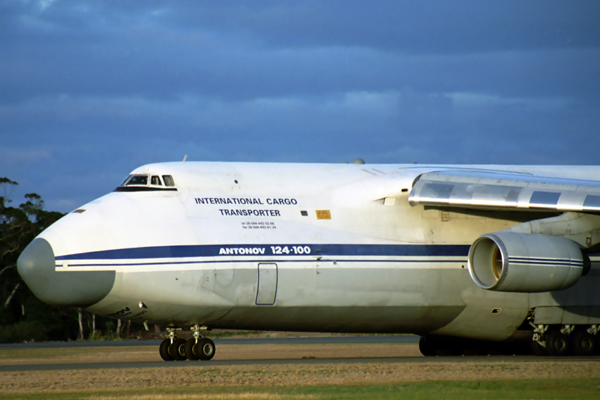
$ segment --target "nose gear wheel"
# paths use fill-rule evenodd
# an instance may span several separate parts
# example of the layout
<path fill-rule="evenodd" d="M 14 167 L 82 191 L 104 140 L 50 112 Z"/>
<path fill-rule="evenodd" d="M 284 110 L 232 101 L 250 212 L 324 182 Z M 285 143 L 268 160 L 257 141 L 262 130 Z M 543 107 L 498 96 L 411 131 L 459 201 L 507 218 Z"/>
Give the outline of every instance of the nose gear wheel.
<path fill-rule="evenodd" d="M 200 360 L 209 360 L 213 358 L 216 352 L 215 345 L 213 341 L 207 338 L 202 338 L 196 344 L 193 349 L 196 355 L 197 354 Z"/>
<path fill-rule="evenodd" d="M 195 325 L 191 329 L 193 332 L 193 337 L 187 340 L 176 337 L 176 332 L 179 328 L 171 327 L 167 328 L 168 338 L 162 341 L 159 347 L 159 353 L 162 359 L 166 361 L 199 360 L 209 360 L 213 358 L 216 352 L 216 347 L 213 341 L 207 338 L 203 338 L 200 333 L 201 330 L 205 330 L 208 328 Z"/>

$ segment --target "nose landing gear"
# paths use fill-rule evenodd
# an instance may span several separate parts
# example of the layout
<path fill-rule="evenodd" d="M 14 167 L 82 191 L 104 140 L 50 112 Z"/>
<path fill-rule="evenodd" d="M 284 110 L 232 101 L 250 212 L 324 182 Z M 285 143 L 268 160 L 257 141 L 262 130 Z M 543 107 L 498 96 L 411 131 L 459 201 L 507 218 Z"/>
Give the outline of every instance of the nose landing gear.
<path fill-rule="evenodd" d="M 216 352 L 216 348 L 214 342 L 207 338 L 203 338 L 200 333 L 201 327 L 197 325 L 190 328 L 193 332 L 193 337 L 188 340 L 176 338 L 176 328 L 167 328 L 168 338 L 162 341 L 159 347 L 159 354 L 164 361 L 201 360 L 209 360 L 213 358 Z"/>

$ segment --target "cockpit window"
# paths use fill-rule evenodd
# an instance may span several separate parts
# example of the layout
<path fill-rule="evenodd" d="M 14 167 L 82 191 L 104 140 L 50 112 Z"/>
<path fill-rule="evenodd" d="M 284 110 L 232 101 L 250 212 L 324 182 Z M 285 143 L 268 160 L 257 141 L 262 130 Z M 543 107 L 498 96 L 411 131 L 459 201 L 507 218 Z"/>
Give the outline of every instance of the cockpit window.
<path fill-rule="evenodd" d="M 164 175 L 162 176 L 165 183 L 165 186 L 172 187 L 176 186 L 175 185 L 174 181 L 171 175 Z"/>
<path fill-rule="evenodd" d="M 151 185 L 163 186 L 161 180 L 159 176 L 152 176 L 151 179 Z"/>
<path fill-rule="evenodd" d="M 177 191 L 174 181 L 171 175 L 162 175 L 162 180 L 160 175 L 132 174 L 118 187 L 114 190 L 121 192 L 137 192 L 144 191 L 142 192 L 153 191 Z"/>
<path fill-rule="evenodd" d="M 125 181 L 122 186 L 147 186 L 148 182 L 148 176 L 146 175 L 130 175 Z"/>

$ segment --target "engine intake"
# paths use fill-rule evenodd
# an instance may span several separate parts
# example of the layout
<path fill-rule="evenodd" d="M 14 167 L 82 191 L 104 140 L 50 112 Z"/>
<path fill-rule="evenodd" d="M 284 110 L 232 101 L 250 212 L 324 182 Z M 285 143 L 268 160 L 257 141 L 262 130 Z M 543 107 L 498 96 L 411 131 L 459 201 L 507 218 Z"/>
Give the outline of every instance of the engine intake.
<path fill-rule="evenodd" d="M 472 279 L 481 288 L 491 290 L 511 292 L 542 292 L 563 289 L 572 286 L 582 274 L 584 265 L 584 256 L 579 245 L 572 241 L 563 237 L 539 234 L 528 234 L 509 232 L 497 232 L 481 236 L 474 242 L 469 251 L 468 260 L 468 268 Z"/>

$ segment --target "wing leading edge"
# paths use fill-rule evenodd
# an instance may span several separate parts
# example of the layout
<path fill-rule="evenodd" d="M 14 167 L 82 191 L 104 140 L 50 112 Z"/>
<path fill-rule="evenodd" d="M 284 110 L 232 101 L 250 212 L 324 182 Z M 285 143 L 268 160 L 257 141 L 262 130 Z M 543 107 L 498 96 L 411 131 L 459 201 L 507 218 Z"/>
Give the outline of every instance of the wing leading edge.
<path fill-rule="evenodd" d="M 600 182 L 555 178 L 548 178 L 508 172 L 502 173 L 486 171 L 448 170 L 425 173 L 419 176 L 415 181 L 408 200 L 411 205 L 446 206 L 469 208 L 570 211 L 600 213 Z"/>

